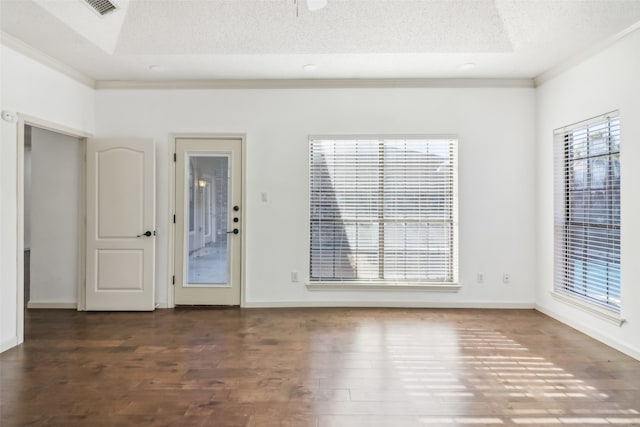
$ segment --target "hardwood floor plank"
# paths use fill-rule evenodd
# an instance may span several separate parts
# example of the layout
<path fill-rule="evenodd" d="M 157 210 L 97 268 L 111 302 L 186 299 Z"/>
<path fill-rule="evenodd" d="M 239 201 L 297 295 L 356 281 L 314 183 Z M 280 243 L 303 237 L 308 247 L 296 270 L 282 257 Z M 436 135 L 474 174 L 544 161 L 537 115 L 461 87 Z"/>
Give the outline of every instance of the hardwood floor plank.
<path fill-rule="evenodd" d="M 299 309 L 161 310 L 151 313 L 86 313 L 67 310 L 28 310 L 25 343 L 0 355 L 0 426 L 220 426 L 302 427 L 365 426 L 370 427 L 439 426 L 607 425 L 640 426 L 640 363 L 537 312 L 529 310 L 376 309 Z"/>

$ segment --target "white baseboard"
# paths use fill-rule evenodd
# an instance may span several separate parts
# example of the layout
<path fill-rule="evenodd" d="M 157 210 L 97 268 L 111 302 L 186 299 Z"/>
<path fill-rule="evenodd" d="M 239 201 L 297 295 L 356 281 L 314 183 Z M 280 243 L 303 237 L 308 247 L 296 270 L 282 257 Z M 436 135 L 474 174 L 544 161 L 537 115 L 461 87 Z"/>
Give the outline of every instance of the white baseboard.
<path fill-rule="evenodd" d="M 26 304 L 28 309 L 77 309 L 77 302 L 57 302 L 35 301 L 30 301 Z"/>
<path fill-rule="evenodd" d="M 77 303 L 73 302 L 56 302 L 34 301 L 30 301 L 26 304 L 28 309 L 77 309 Z M 165 309 L 169 307 L 166 302 L 162 303 L 156 303 L 155 306 L 156 309 Z"/>
<path fill-rule="evenodd" d="M 11 337 L 13 338 L 0 342 L 0 353 L 1 353 L 14 347 L 18 345 L 18 341 L 17 337 Z"/>
<path fill-rule="evenodd" d="M 535 309 L 540 312 L 573 328 L 629 356 L 640 361 L 640 349 L 634 348 L 616 340 L 606 335 L 592 329 L 563 315 L 536 304 Z"/>
<path fill-rule="evenodd" d="M 442 302 L 416 301 L 330 301 L 248 301 L 244 303 L 243 308 L 301 308 L 324 307 L 365 308 L 466 308 L 489 309 L 535 309 L 535 303 L 517 302 Z"/>

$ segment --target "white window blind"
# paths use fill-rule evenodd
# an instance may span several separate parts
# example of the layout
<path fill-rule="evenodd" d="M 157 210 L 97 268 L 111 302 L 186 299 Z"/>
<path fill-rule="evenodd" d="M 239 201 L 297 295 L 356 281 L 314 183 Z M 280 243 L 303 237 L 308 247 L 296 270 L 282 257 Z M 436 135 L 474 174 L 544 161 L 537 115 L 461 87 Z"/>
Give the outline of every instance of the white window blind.
<path fill-rule="evenodd" d="M 555 137 L 555 290 L 619 312 L 620 306 L 620 123 L 617 111 L 593 119 L 556 130 Z"/>
<path fill-rule="evenodd" d="M 457 141 L 452 139 L 405 138 L 393 139 L 369 139 L 311 138 L 310 144 L 310 281 L 386 283 L 402 282 L 437 283 L 455 283 L 457 279 L 457 191 L 456 185 L 457 161 Z"/>

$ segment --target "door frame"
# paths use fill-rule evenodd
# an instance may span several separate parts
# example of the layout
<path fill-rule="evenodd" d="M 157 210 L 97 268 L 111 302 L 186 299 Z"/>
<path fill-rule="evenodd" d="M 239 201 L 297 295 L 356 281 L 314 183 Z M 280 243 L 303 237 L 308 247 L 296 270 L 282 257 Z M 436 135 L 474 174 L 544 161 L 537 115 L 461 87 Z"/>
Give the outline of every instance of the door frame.
<path fill-rule="evenodd" d="M 245 285 L 246 271 L 246 238 L 247 234 L 246 219 L 247 194 L 246 189 L 246 134 L 242 133 L 171 133 L 169 136 L 169 154 L 168 158 L 170 170 L 168 224 L 169 224 L 168 243 L 167 302 L 167 308 L 175 308 L 174 291 L 174 278 L 176 274 L 176 256 L 182 256 L 182 254 L 176 254 L 175 247 L 176 225 L 174 222 L 174 216 L 176 212 L 176 165 L 175 161 L 176 145 L 176 139 L 190 139 L 227 140 L 231 139 L 240 141 L 241 147 L 241 214 L 241 224 L 244 224 L 240 235 L 241 239 L 240 272 L 240 307 L 246 307 L 246 289 Z"/>
<path fill-rule="evenodd" d="M 16 215 L 17 233 L 17 262 L 17 301 L 16 320 L 18 345 L 24 341 L 24 226 L 24 159 L 25 137 L 25 126 L 31 126 L 80 139 L 85 160 L 81 166 L 82 176 L 79 183 L 80 197 L 78 209 L 81 218 L 85 218 L 86 162 L 86 139 L 93 136 L 89 133 L 18 112 L 17 131 L 17 163 L 16 167 L 17 189 L 17 211 Z M 57 306 L 48 308 L 75 308 L 82 312 L 85 308 L 84 294 L 85 290 L 83 286 L 85 267 L 84 263 L 85 257 L 85 223 L 81 220 L 78 224 L 79 249 L 77 256 L 78 281 L 77 286 L 77 307 Z"/>

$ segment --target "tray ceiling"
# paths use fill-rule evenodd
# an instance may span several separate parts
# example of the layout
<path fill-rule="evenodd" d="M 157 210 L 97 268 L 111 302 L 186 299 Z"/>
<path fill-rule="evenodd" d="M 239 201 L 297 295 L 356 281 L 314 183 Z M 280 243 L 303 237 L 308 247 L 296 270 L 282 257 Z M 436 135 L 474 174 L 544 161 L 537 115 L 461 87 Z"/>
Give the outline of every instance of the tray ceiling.
<path fill-rule="evenodd" d="M 627 29 L 640 23 L 640 0 L 329 0 L 327 7 L 314 12 L 307 11 L 304 1 L 280 0 L 112 0 L 119 8 L 102 18 L 79 0 L 0 0 L 0 26 L 3 32 L 64 63 L 97 81 L 125 80 L 294 79 L 338 79 L 533 78 Z"/>

